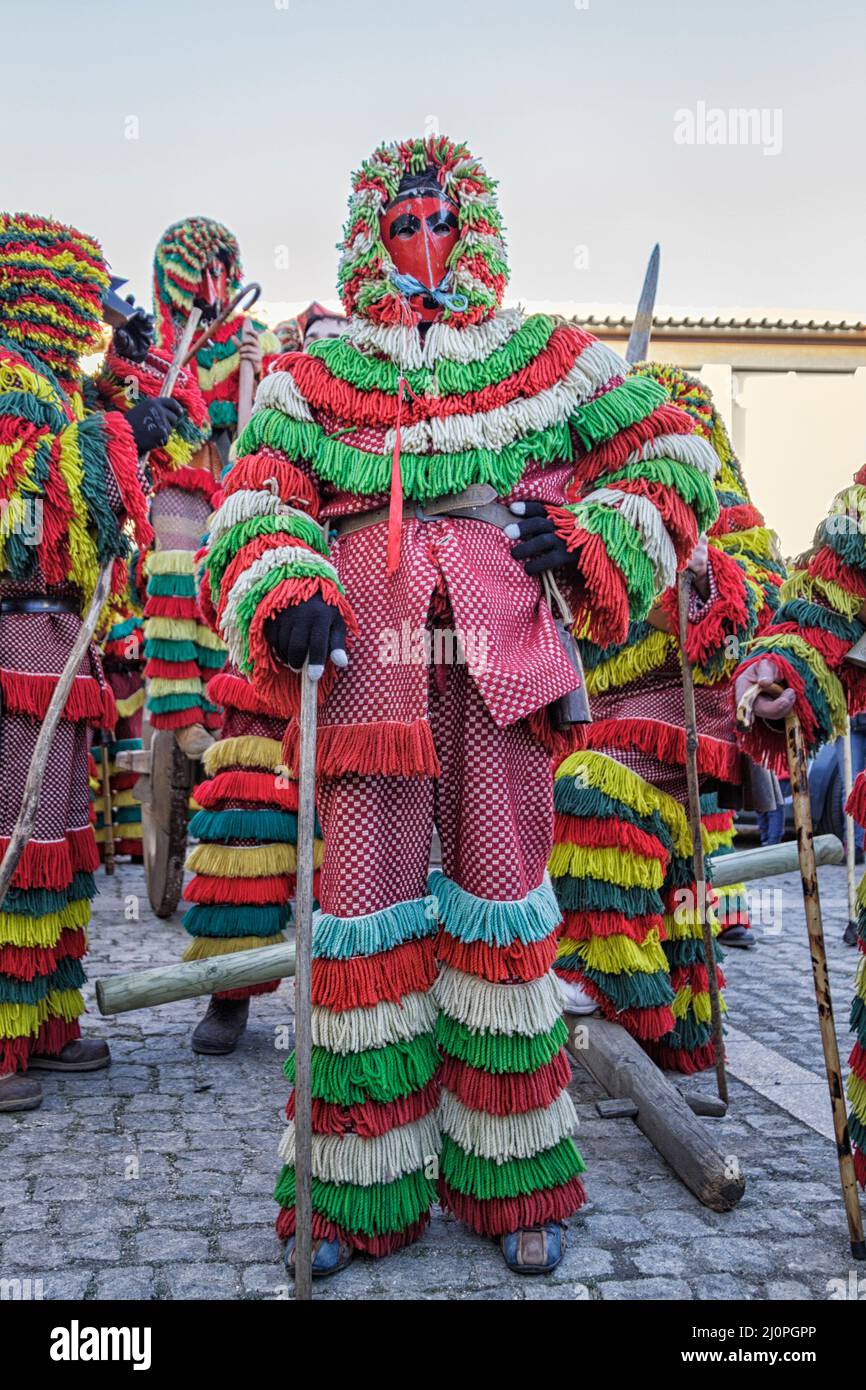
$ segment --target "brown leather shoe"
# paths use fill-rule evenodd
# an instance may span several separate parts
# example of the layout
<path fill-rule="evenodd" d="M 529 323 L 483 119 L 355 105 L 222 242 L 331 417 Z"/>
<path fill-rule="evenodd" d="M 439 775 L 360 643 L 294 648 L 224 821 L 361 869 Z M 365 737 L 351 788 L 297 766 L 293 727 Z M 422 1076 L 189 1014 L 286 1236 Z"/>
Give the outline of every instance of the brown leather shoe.
<path fill-rule="evenodd" d="M 186 756 L 193 760 L 200 759 L 203 755 L 216 741 L 213 735 L 201 724 L 194 724 L 177 729 L 175 733 L 176 742 Z"/>
<path fill-rule="evenodd" d="M 312 1240 L 312 1278 L 317 1279 L 329 1277 L 340 1272 L 350 1264 L 354 1256 L 354 1249 L 342 1237 L 330 1241 L 322 1239 Z M 295 1260 L 296 1246 L 295 1237 L 291 1236 L 288 1240 L 284 1256 L 284 1264 L 291 1277 L 295 1278 Z"/>
<path fill-rule="evenodd" d="M 198 1053 L 208 1055 L 227 1055 L 234 1051 L 247 1025 L 249 1009 L 249 999 L 237 1000 L 225 1000 L 212 997 L 205 1015 L 191 1035 L 191 1048 Z"/>
<path fill-rule="evenodd" d="M 111 1059 L 110 1051 L 107 1043 L 100 1039 L 91 1039 L 79 1038 L 66 1044 L 58 1055 L 32 1054 L 29 1059 L 28 1068 L 62 1072 L 87 1072 L 99 1070 L 109 1066 Z"/>
<path fill-rule="evenodd" d="M 16 1072 L 0 1076 L 0 1112 L 11 1112 L 37 1109 L 41 1104 L 43 1099 L 42 1087 L 38 1079 L 29 1077 L 26 1073 Z"/>
<path fill-rule="evenodd" d="M 539 1275 L 551 1273 L 562 1260 L 565 1248 L 565 1227 L 561 1223 L 552 1222 L 544 1225 L 523 1228 L 500 1238 L 500 1246 L 507 1266 L 513 1272 L 525 1275 Z"/>

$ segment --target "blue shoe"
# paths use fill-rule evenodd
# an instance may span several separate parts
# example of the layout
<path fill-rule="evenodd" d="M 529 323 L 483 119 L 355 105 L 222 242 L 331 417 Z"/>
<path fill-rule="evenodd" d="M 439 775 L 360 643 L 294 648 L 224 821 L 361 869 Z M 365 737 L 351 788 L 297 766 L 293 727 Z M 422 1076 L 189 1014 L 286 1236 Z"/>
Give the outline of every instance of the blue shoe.
<path fill-rule="evenodd" d="M 500 1245 L 506 1265 L 513 1272 L 525 1275 L 539 1275 L 551 1273 L 561 1263 L 565 1248 L 565 1227 L 558 1222 L 545 1225 L 523 1228 L 500 1238 Z"/>
<path fill-rule="evenodd" d="M 312 1274 L 313 1278 L 325 1278 L 335 1274 L 346 1268 L 353 1261 L 354 1249 L 344 1241 L 337 1239 L 332 1241 L 320 1240 L 313 1240 L 313 1251 Z M 289 1274 L 294 1278 L 295 1272 L 295 1237 L 291 1236 L 287 1242 L 284 1257 L 284 1264 Z"/>

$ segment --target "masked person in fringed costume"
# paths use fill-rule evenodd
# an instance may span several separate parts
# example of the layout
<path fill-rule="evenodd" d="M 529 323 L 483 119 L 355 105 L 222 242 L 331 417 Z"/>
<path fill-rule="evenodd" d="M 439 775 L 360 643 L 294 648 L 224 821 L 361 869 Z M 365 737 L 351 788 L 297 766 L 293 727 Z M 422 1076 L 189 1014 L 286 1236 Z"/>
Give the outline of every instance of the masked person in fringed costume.
<path fill-rule="evenodd" d="M 584 639 L 580 644 L 593 718 L 592 724 L 576 726 L 570 736 L 571 752 L 556 769 L 554 847 L 549 867 L 565 921 L 555 968 L 563 983 L 570 1013 L 601 1012 L 626 1028 L 661 1066 L 689 1073 L 713 1065 L 707 972 L 695 888 L 685 762 L 684 708 L 676 589 L 673 585 L 646 617 L 631 619 L 625 639 L 608 645 Z M 718 456 L 715 490 L 720 513 L 689 559 L 693 582 L 689 611 L 688 650 L 695 686 L 702 821 L 706 851 L 727 849 L 734 835 L 731 805 L 749 768 L 737 745 L 732 677 L 744 644 L 771 622 L 784 572 L 775 539 L 749 497 L 743 475 L 708 389 L 676 367 L 645 363 L 633 369 L 629 379 L 662 383 Z M 744 886 L 736 884 L 715 906 L 714 914 L 733 945 L 750 944 Z M 629 490 L 669 485 L 672 463 L 645 458 L 623 467 L 613 486 Z"/>
<path fill-rule="evenodd" d="M 139 455 L 166 440 L 177 411 L 142 400 L 125 414 L 99 409 L 96 392 L 83 381 L 78 359 L 102 344 L 103 295 L 109 290 L 109 276 L 99 243 L 72 228 L 31 214 L 1 214 L 0 223 L 0 698 L 0 851 L 5 852 L 22 808 L 24 787 L 41 724 L 92 597 L 101 568 L 114 559 L 114 592 L 124 589 L 130 540 L 146 546 L 150 538 Z M 0 913 L 0 1110 L 32 1109 L 42 1102 L 37 1071 L 84 1072 L 105 1067 L 111 1059 L 105 1042 L 80 1038 L 84 952 L 98 855 L 88 812 L 88 729 L 112 727 L 116 710 L 95 647 L 91 645 L 75 678 L 47 759 L 37 815 Z"/>
<path fill-rule="evenodd" d="M 849 649 L 866 633 L 866 466 L 855 475 L 854 482 L 837 495 L 817 533 L 811 552 L 799 562 L 781 590 L 782 603 L 771 626 L 749 647 L 735 679 L 738 702 L 751 686 L 783 686 L 782 693 L 759 694 L 753 706 L 754 723 L 740 738 L 748 754 L 787 776 L 784 717 L 793 709 L 799 717 L 807 754 L 811 756 L 824 744 L 845 733 L 847 715 L 866 711 L 866 669 L 845 659 Z M 866 1187 L 866 877 L 858 886 L 858 946 L 861 953 L 849 1022 L 856 1039 L 849 1060 L 847 1091 L 850 1108 L 849 1123 L 858 1181 Z M 859 825 L 866 825 L 866 773 L 858 774 L 846 809 Z"/>
<path fill-rule="evenodd" d="M 552 839 L 552 781 L 548 753 L 529 722 L 578 684 L 542 594 L 541 575 L 554 569 L 570 585 L 576 623 L 602 645 L 625 640 L 629 618 L 642 618 L 717 514 L 711 479 L 719 460 L 658 382 L 627 377 L 625 363 L 586 332 L 501 307 L 508 271 L 494 183 L 466 147 L 442 137 L 380 146 L 355 175 L 338 276 L 349 323 L 344 336 L 285 357 L 263 381 L 210 531 L 208 586 L 230 654 L 276 714 L 296 715 L 302 663 L 320 680 L 318 808 L 326 843 L 313 948 L 313 1186 L 315 1274 L 333 1273 L 358 1250 L 382 1256 L 418 1238 L 437 1199 L 476 1233 L 500 1238 L 508 1266 L 523 1273 L 546 1273 L 561 1259 L 564 1222 L 584 1201 L 558 985 L 552 972 L 560 913 L 545 872 Z M 294 1135 L 291 1097 L 277 1194 L 288 1267 L 294 1269 Z M 651 479 L 621 487 L 609 480 L 645 454 Z M 442 842 L 442 872 L 427 878 L 434 823 Z M 284 755 L 296 766 L 296 724 L 291 724 Z"/>
<path fill-rule="evenodd" d="M 297 816 L 297 782 L 286 775 L 281 749 L 288 721 L 231 665 L 208 686 L 224 709 L 221 738 L 202 757 L 205 780 L 194 789 L 193 798 L 198 808 L 190 823 L 190 832 L 200 841 L 188 856 L 187 867 L 194 871 L 183 893 L 190 904 L 183 923 L 193 939 L 184 958 L 199 959 L 282 942 L 295 889 Z M 251 996 L 276 991 L 279 980 L 215 995 L 191 1039 L 194 1051 L 222 1056 L 233 1052 L 248 1022 Z M 311 331 L 315 341 L 339 333 L 344 320 L 315 303 L 296 318 L 292 340 L 297 350 Z M 200 611 L 216 633 L 218 626 L 205 573 L 200 598 Z M 317 864 L 322 846 L 316 844 Z"/>

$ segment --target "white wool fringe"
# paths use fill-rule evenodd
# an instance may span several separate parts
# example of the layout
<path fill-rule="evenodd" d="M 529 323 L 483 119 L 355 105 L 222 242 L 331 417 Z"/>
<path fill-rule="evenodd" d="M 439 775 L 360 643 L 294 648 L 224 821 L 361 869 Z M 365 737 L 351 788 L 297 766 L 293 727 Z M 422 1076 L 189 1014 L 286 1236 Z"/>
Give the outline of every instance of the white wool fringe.
<path fill-rule="evenodd" d="M 644 443 L 640 449 L 631 451 L 626 460 L 626 466 L 653 458 L 667 458 L 693 467 L 710 478 L 714 478 L 719 471 L 720 463 L 719 457 L 707 440 L 696 434 L 664 434 Z"/>
<path fill-rule="evenodd" d="M 549 1031 L 560 1017 L 564 1000 L 558 983 L 552 972 L 541 978 L 527 983 L 497 984 L 471 976 L 453 967 L 444 965 L 433 987 L 434 997 L 445 1014 L 473 1030 L 506 1035 L 520 1034 L 530 1036 Z"/>
<path fill-rule="evenodd" d="M 615 509 L 640 532 L 644 551 L 652 566 L 658 592 L 664 591 L 676 578 L 677 566 L 676 555 L 672 541 L 663 523 L 660 511 L 650 499 L 636 494 L 627 493 L 613 486 L 596 489 L 580 500 L 582 504 L 601 504 Z"/>
<path fill-rule="evenodd" d="M 381 1001 L 373 1007 L 352 1009 L 338 1012 L 317 1006 L 312 1009 L 312 1045 L 323 1047 L 334 1054 L 352 1054 L 403 1041 L 409 1041 L 419 1036 L 433 1033 L 437 1014 L 435 1003 L 429 994 L 413 993 L 403 997 L 401 1003 Z"/>
<path fill-rule="evenodd" d="M 254 399 L 253 412 L 266 408 L 273 408 L 295 419 L 310 422 L 313 418 L 309 407 L 290 371 L 284 370 L 265 375 L 259 385 Z"/>
<path fill-rule="evenodd" d="M 451 327 L 443 323 L 433 323 L 423 343 L 417 333 L 406 334 L 402 325 L 374 324 L 356 315 L 350 318 L 345 336 L 360 351 L 378 353 L 405 369 L 433 367 L 439 358 L 461 362 L 482 361 L 511 338 L 524 322 L 524 313 L 519 307 L 497 312 L 481 324 L 458 328 Z"/>
<path fill-rule="evenodd" d="M 443 1089 L 438 1110 L 439 1127 L 466 1152 L 502 1163 L 512 1159 L 525 1159 L 552 1147 L 571 1134 L 577 1126 L 577 1118 L 571 1098 L 564 1092 L 546 1108 L 500 1116 L 468 1108 L 447 1090 Z"/>
<path fill-rule="evenodd" d="M 367 1187 L 392 1182 L 406 1174 L 430 1168 L 434 1171 L 437 1158 L 441 1148 L 441 1137 L 435 1115 L 429 1115 L 410 1124 L 390 1130 L 383 1135 L 369 1138 L 354 1135 L 312 1135 L 312 1175 L 322 1181 Z M 283 1134 L 279 1147 L 279 1158 L 292 1166 L 295 1160 L 295 1126 L 291 1121 Z"/>

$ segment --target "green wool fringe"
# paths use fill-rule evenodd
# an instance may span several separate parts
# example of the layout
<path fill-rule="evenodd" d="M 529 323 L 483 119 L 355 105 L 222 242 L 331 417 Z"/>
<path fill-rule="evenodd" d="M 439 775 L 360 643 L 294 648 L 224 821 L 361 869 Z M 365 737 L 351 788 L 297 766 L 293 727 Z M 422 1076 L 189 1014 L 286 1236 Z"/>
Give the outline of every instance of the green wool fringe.
<path fill-rule="evenodd" d="M 199 811 L 191 818 L 188 831 L 196 838 L 204 842 L 218 843 L 232 840 L 253 841 L 260 843 L 297 843 L 297 816 L 293 813 L 279 811 L 265 807 L 255 810 L 249 810 Z"/>
<path fill-rule="evenodd" d="M 312 1181 L 312 1209 L 339 1228 L 372 1236 L 402 1231 L 417 1222 L 438 1199 L 435 1184 L 421 1169 L 404 1175 L 392 1182 L 364 1187 L 351 1184 L 332 1184 L 314 1177 Z M 295 1205 L 295 1169 L 287 1165 L 282 1169 L 273 1195 L 281 1207 L 289 1209 Z"/>
<path fill-rule="evenodd" d="M 517 1034 L 510 1035 L 485 1032 L 474 1032 L 463 1024 L 440 1012 L 437 1021 L 435 1035 L 438 1046 L 446 1053 L 473 1068 L 498 1075 L 534 1072 L 551 1062 L 564 1046 L 568 1036 L 567 1027 L 562 1019 L 558 1020 L 550 1031 L 533 1035 Z"/>
<path fill-rule="evenodd" d="M 190 640 L 153 639 L 149 638 L 145 641 L 144 654 L 147 659 L 156 659 L 174 663 L 189 662 L 196 662 L 198 658 L 197 646 Z"/>
<path fill-rule="evenodd" d="M 586 446 L 590 448 L 611 438 L 624 429 L 646 418 L 655 409 L 668 400 L 668 394 L 664 387 L 649 378 L 628 377 L 624 382 L 579 408 L 572 420 L 574 428 Z"/>
<path fill-rule="evenodd" d="M 717 498 L 711 479 L 696 468 L 668 458 L 651 458 L 627 466 L 600 479 L 596 486 L 614 487 L 621 480 L 638 480 L 657 483 L 675 490 L 683 500 L 695 512 L 699 531 L 707 530 L 717 518 L 719 510 Z"/>
<path fill-rule="evenodd" d="M 149 574 L 147 582 L 147 592 L 149 596 L 165 596 L 196 599 L 196 592 L 195 579 L 192 574 L 158 573 Z"/>
<path fill-rule="evenodd" d="M 4 913 L 37 918 L 61 911 L 71 902 L 94 899 L 97 891 L 94 875 L 87 872 L 77 872 L 68 887 L 62 890 L 31 888 L 26 889 L 10 888 L 3 903 Z"/>
<path fill-rule="evenodd" d="M 335 1105 L 350 1106 L 371 1100 L 386 1103 L 423 1089 L 435 1074 L 439 1063 L 438 1053 L 432 1035 L 425 1034 L 408 1041 L 403 1041 L 349 1055 L 333 1053 L 321 1047 L 312 1047 L 312 1093 L 314 1097 Z M 294 1083 L 294 1052 L 284 1064 L 284 1072 L 289 1082 Z"/>
<path fill-rule="evenodd" d="M 270 937 L 277 936 L 288 928 L 290 912 L 289 903 L 276 905 L 194 904 L 183 914 L 183 928 L 192 936 L 215 937 Z"/>
<path fill-rule="evenodd" d="M 327 542 L 320 527 L 309 518 L 302 515 L 266 514 L 252 517 L 235 525 L 218 537 L 209 551 L 208 562 L 212 598 L 215 603 L 218 599 L 223 575 L 234 555 L 244 546 L 256 538 L 265 535 L 285 534 L 288 544 L 291 539 L 299 540 L 325 556 L 328 552 Z"/>
<path fill-rule="evenodd" d="M 585 1171 L 586 1167 L 572 1139 L 567 1137 L 554 1146 L 527 1159 L 513 1159 L 502 1162 L 467 1153 L 449 1135 L 444 1135 L 440 1162 L 442 1177 L 449 1186 L 477 1200 L 512 1198 L 565 1184 Z"/>
<path fill-rule="evenodd" d="M 627 888 L 598 879 L 567 876 L 553 879 L 553 884 L 560 907 L 565 911 L 583 912 L 610 911 L 621 913 L 629 917 L 663 914 L 662 898 L 657 890 L 636 887 Z"/>

